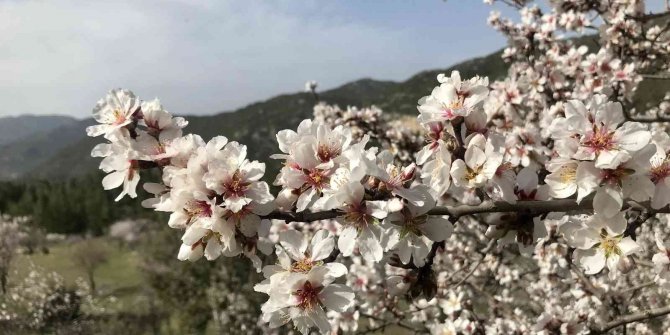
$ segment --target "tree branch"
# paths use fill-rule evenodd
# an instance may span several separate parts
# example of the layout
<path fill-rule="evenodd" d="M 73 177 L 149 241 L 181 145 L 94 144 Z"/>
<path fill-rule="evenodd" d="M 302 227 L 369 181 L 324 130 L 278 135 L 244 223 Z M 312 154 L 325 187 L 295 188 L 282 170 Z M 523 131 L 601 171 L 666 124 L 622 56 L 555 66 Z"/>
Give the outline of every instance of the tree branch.
<path fill-rule="evenodd" d="M 644 74 L 639 74 L 645 79 L 651 79 L 662 80 L 666 80 L 670 79 L 670 74 L 666 73 L 654 74 L 646 74 L 642 73 Z"/>
<path fill-rule="evenodd" d="M 666 12 L 649 13 L 638 16 L 626 15 L 626 19 L 629 19 L 636 20 L 643 23 L 646 22 L 656 19 L 665 17 L 670 15 L 670 11 L 664 11 Z"/>
<path fill-rule="evenodd" d="M 631 323 L 642 321 L 653 318 L 670 314 L 670 306 L 664 307 L 651 309 L 637 313 L 631 314 L 609 322 L 602 327 L 598 328 L 592 329 L 592 334 L 601 334 L 605 333 L 614 328 Z"/>
<path fill-rule="evenodd" d="M 486 201 L 478 205 L 461 205 L 436 207 L 429 211 L 427 215 L 445 215 L 455 219 L 465 216 L 486 213 L 496 213 L 513 212 L 535 216 L 538 215 L 553 212 L 586 212 L 593 209 L 593 204 L 592 199 L 587 198 L 578 203 L 573 199 L 562 199 L 543 201 L 519 201 L 513 204 L 502 201 Z M 312 212 L 287 212 L 275 211 L 261 218 L 284 220 L 290 222 L 309 222 L 321 220 L 332 219 L 342 215 L 343 213 L 337 210 L 328 210 L 330 211 Z M 670 209 L 666 207 L 659 210 L 652 209 L 648 203 L 643 203 L 635 206 L 645 208 L 651 213 L 670 213 Z M 631 206 L 625 203 L 622 209 L 627 209 Z"/>

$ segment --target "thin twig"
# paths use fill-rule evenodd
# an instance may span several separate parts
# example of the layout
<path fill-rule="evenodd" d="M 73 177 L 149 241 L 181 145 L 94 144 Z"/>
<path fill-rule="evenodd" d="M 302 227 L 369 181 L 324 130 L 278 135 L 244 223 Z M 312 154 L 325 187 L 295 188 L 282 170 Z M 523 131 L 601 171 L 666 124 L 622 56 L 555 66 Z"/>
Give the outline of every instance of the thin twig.
<path fill-rule="evenodd" d="M 645 79 L 663 80 L 667 80 L 670 79 L 670 73 L 661 73 L 657 74 L 641 74 L 641 76 Z"/>
<path fill-rule="evenodd" d="M 605 333 L 614 328 L 631 323 L 642 321 L 653 318 L 670 314 L 670 306 L 665 306 L 667 307 L 656 308 L 628 315 L 615 320 L 611 321 L 607 323 L 603 326 L 599 328 L 591 329 L 591 334 L 600 334 Z"/>
<path fill-rule="evenodd" d="M 647 287 L 656 285 L 656 283 L 655 281 L 651 281 L 645 283 L 628 288 L 619 292 L 619 294 L 623 295 L 629 292 L 633 292 Z"/>
<path fill-rule="evenodd" d="M 604 294 L 603 291 L 595 287 L 591 281 L 574 263 L 570 263 L 571 270 L 575 273 L 585 287 L 584 287 L 586 291 L 599 298 L 600 299 L 602 299 Z"/>
<path fill-rule="evenodd" d="M 453 288 L 457 288 L 470 278 L 484 260 L 489 252 L 495 247 L 497 240 L 496 238 L 490 240 L 488 244 L 484 250 L 482 250 L 482 256 L 475 264 L 469 272 L 458 282 L 453 286 Z"/>

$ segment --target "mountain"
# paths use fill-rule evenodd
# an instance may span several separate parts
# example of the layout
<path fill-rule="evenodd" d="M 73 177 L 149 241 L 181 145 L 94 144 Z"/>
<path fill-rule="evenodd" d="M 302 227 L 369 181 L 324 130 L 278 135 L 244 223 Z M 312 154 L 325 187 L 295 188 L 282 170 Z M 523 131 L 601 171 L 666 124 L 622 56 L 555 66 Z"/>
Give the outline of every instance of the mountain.
<path fill-rule="evenodd" d="M 301 120 L 311 117 L 314 98 L 306 92 L 282 95 L 232 111 L 209 116 L 188 116 L 189 125 L 184 131 L 201 135 L 206 141 L 217 134 L 250 146 L 249 157 L 268 163 L 268 171 L 276 171 L 280 163 L 267 158 L 277 151 L 275 133 L 282 129 L 295 129 Z M 90 157 L 90 152 L 94 145 L 101 142 L 102 138 L 89 138 L 85 136 L 85 127 L 93 122 L 89 119 L 61 127 L 24 141 L 0 148 L 0 179 L 17 178 L 63 179 L 87 174 L 97 168 L 101 159 Z M 507 66 L 502 60 L 499 51 L 486 56 L 469 60 L 445 69 L 438 69 L 421 72 L 402 82 L 382 81 L 363 79 L 320 93 L 321 100 L 344 107 L 349 105 L 364 106 L 377 105 L 387 113 L 416 115 L 416 105 L 419 98 L 428 94 L 437 83 L 436 78 L 439 73 L 449 73 L 453 70 L 459 70 L 462 77 L 467 78 L 475 75 L 488 76 L 491 81 L 506 76 Z M 670 81 L 644 81 L 640 87 L 636 105 L 641 106 L 650 101 L 660 101 L 670 88 Z"/>
<path fill-rule="evenodd" d="M 222 135 L 254 148 L 249 150 L 251 158 L 264 161 L 272 167 L 274 162 L 268 162 L 268 156 L 276 151 L 275 133 L 282 129 L 295 128 L 300 121 L 311 116 L 314 103 L 314 99 L 310 93 L 296 93 L 277 96 L 266 101 L 252 104 L 232 112 L 227 112 L 209 116 L 188 116 L 189 126 L 184 130 L 189 133 L 199 134 L 206 140 L 218 135 Z M 53 155 L 32 168 L 28 176 L 35 178 L 66 178 L 84 174 L 96 169 L 101 159 L 90 157 L 89 153 L 95 144 L 100 143 L 103 139 L 85 137 L 83 125 L 78 141 L 69 144 Z M 325 101 L 342 105 L 370 105 L 384 99 L 384 94 L 398 83 L 362 79 L 322 93 L 319 96 Z M 39 146 L 37 142 L 30 147 Z"/>
<path fill-rule="evenodd" d="M 68 146 L 81 141 L 85 136 L 84 130 L 86 126 L 92 125 L 95 122 L 91 119 L 83 120 L 72 119 L 71 122 L 40 132 L 36 132 L 17 141 L 12 142 L 0 147 L 0 179 L 15 179 L 24 177 L 39 166 L 45 161 L 61 154 L 61 150 Z M 76 160 L 70 165 L 77 166 Z"/>
<path fill-rule="evenodd" d="M 34 135 L 34 134 L 46 132 L 62 126 L 76 122 L 76 119 L 71 117 L 58 115 L 20 115 L 22 116 L 8 117 L 4 117 L 0 118 L 0 147 L 9 144 L 13 142 L 17 142 Z"/>
<path fill-rule="evenodd" d="M 190 133 L 200 134 L 205 140 L 217 135 L 224 135 L 230 139 L 248 145 L 250 158 L 266 162 L 269 172 L 279 168 L 279 162 L 268 159 L 269 155 L 277 151 L 275 135 L 279 130 L 296 128 L 300 121 L 311 116 L 314 103 L 313 97 L 308 93 L 296 93 L 282 95 L 229 112 L 224 112 L 210 116 L 188 116 L 189 125 L 185 130 Z M 435 85 L 437 74 L 458 69 L 465 77 L 477 74 L 487 76 L 493 79 L 501 77 L 506 73 L 506 66 L 500 58 L 500 53 L 496 52 L 488 56 L 474 59 L 458 64 L 447 69 L 424 71 L 402 82 L 380 81 L 369 79 L 362 79 L 319 93 L 320 100 L 345 107 L 349 105 L 362 106 L 377 105 L 389 113 L 410 114 L 416 113 L 416 104 L 419 99 L 430 92 Z M 96 143 L 100 143 L 101 139 L 86 138 L 82 126 L 79 140 L 71 143 L 46 159 L 31 167 L 24 176 L 35 178 L 66 178 L 82 175 L 91 171 L 97 167 L 100 160 L 89 155 L 91 149 Z M 0 179 L 8 174 L 0 169 Z M 38 140 L 31 147 L 39 146 Z"/>

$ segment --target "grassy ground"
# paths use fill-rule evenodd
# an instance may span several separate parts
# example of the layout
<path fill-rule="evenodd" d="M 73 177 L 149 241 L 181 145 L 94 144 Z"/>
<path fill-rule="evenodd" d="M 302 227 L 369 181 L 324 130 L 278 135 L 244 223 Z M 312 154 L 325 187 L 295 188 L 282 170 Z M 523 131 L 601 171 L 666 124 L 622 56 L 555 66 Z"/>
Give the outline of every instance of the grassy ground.
<path fill-rule="evenodd" d="M 113 296 L 118 300 L 109 308 L 123 308 L 127 311 L 131 309 L 142 308 L 142 304 L 138 303 L 138 298 L 142 298 L 141 286 L 142 280 L 139 268 L 139 258 L 136 252 L 105 238 L 97 238 L 93 240 L 103 245 L 108 255 L 108 261 L 103 263 L 95 272 L 95 278 L 98 295 L 102 297 Z M 75 287 L 77 279 L 86 279 L 86 273 L 72 261 L 72 254 L 80 242 L 71 243 L 61 242 L 49 247 L 49 254 L 38 252 L 31 255 L 19 255 L 13 267 L 9 280 L 9 285 L 20 282 L 32 269 L 43 272 L 56 272 L 63 278 L 67 286 Z"/>

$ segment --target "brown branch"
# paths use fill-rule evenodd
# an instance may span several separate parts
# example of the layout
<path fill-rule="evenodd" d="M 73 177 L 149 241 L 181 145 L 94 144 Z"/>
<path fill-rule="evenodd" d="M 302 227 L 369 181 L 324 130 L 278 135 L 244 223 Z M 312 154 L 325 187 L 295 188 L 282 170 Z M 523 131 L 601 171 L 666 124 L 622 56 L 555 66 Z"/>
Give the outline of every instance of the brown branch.
<path fill-rule="evenodd" d="M 639 285 L 628 288 L 619 292 L 620 295 L 623 295 L 630 292 L 634 292 L 640 290 L 640 289 L 656 285 L 657 283 L 654 281 L 650 281 Z"/>
<path fill-rule="evenodd" d="M 639 74 L 645 79 L 666 80 L 670 79 L 670 73 L 651 74 L 647 74 L 641 73 L 643 74 Z"/>
<path fill-rule="evenodd" d="M 615 320 L 611 321 L 607 323 L 603 326 L 595 329 L 591 329 L 591 334 L 601 334 L 605 333 L 614 328 L 631 323 L 642 321 L 653 318 L 670 314 L 670 306 L 665 306 L 667 307 L 656 308 L 628 315 Z"/>
<path fill-rule="evenodd" d="M 640 16 L 638 16 L 626 15 L 626 19 L 630 19 L 638 21 L 643 23 L 652 20 L 665 17 L 670 15 L 670 11 L 666 11 L 664 12 L 652 13 L 644 14 Z"/>
<path fill-rule="evenodd" d="M 594 286 L 594 285 L 591 281 L 574 263 L 570 263 L 570 267 L 573 272 L 577 276 L 584 286 L 584 290 L 602 300 L 603 298 L 604 292 L 600 289 Z"/>
<path fill-rule="evenodd" d="M 454 219 L 475 214 L 515 212 L 521 214 L 536 216 L 542 214 L 554 212 L 561 212 L 570 213 L 591 211 L 593 207 L 592 199 L 587 198 L 578 203 L 573 199 L 560 199 L 544 201 L 519 201 L 513 204 L 502 201 L 486 201 L 478 205 L 462 205 L 435 207 L 426 214 L 430 215 L 444 215 Z M 291 222 L 309 222 L 321 220 L 332 219 L 342 215 L 343 213 L 337 210 L 331 210 L 319 212 L 287 212 L 275 211 L 261 218 L 283 220 Z M 645 208 L 651 213 L 670 213 L 670 208 L 666 207 L 659 210 L 653 210 L 648 203 L 636 205 L 636 208 Z M 625 203 L 622 209 L 627 209 L 631 206 Z"/>
<path fill-rule="evenodd" d="M 670 122 L 670 117 L 661 115 L 651 116 L 633 116 L 629 114 L 631 113 L 625 113 L 625 116 L 627 121 L 643 123 L 661 123 Z"/>

